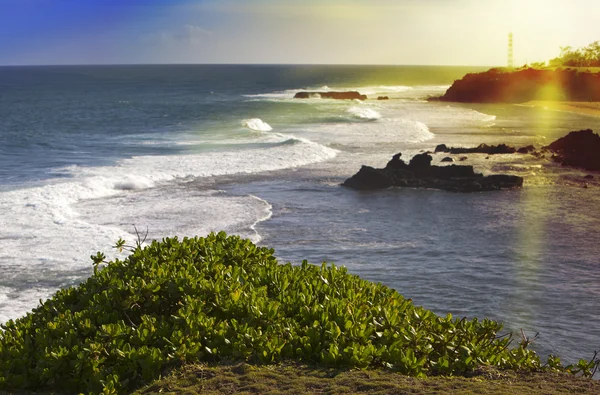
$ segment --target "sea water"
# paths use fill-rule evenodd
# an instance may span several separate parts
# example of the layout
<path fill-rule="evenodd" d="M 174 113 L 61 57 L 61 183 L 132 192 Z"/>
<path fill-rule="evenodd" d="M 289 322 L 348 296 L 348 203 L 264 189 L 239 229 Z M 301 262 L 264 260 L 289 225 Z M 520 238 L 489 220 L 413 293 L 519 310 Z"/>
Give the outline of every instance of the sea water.
<path fill-rule="evenodd" d="M 0 67 L 0 322 L 23 315 L 58 289 L 80 283 L 93 272 L 89 256 L 103 250 L 110 258 L 117 255 L 110 247 L 120 236 L 131 243 L 139 236 L 154 239 L 200 235 L 222 230 L 273 248 L 281 262 L 334 262 L 365 278 L 388 285 L 416 303 L 443 315 L 493 318 L 504 322 L 507 330 L 541 334 L 534 346 L 541 354 L 555 354 L 570 362 L 591 356 L 600 345 L 600 310 L 596 307 L 600 291 L 598 224 L 600 220 L 600 188 L 595 180 L 583 182 L 584 172 L 560 167 L 529 155 L 467 155 L 465 162 L 486 174 L 499 172 L 524 176 L 525 184 L 521 190 L 465 194 L 431 190 L 397 189 L 359 193 L 339 186 L 363 164 L 382 167 L 398 151 L 405 160 L 440 143 L 456 146 L 507 143 L 518 146 L 532 144 L 541 147 L 572 130 L 600 127 L 600 118 L 513 105 L 429 103 L 426 97 L 443 94 L 452 81 L 475 69 L 452 67 L 174 65 L 170 66 Z M 370 97 L 365 101 L 342 101 L 316 98 L 292 99 L 296 91 L 357 90 Z"/>

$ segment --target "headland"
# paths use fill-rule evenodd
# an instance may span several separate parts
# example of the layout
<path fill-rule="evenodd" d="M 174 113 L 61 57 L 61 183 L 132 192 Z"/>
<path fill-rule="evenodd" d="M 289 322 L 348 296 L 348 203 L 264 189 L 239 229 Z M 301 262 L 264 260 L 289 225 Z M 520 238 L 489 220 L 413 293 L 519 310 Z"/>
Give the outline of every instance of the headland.
<path fill-rule="evenodd" d="M 587 69 L 571 68 L 541 69 L 527 68 L 514 70 L 502 68 L 493 68 L 485 72 L 467 74 L 461 80 L 456 80 L 443 96 L 431 100 L 472 103 L 523 103 L 544 101 L 549 102 L 570 102 L 570 108 L 581 109 L 589 109 L 590 107 L 572 103 L 585 102 L 600 102 L 600 73 L 591 71 Z M 592 110 L 598 107 L 591 106 Z"/>

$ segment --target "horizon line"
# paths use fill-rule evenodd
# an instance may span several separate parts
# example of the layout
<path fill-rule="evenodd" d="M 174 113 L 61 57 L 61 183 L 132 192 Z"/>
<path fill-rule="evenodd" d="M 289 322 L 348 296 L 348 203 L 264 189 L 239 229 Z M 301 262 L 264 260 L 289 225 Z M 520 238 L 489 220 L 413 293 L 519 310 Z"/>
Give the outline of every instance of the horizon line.
<path fill-rule="evenodd" d="M 70 64 L 62 63 L 34 64 L 0 64 L 0 67 L 78 67 L 87 66 L 91 67 L 114 66 L 200 66 L 204 65 L 221 66 L 365 66 L 388 67 L 478 67 L 504 67 L 496 65 L 475 65 L 453 64 L 379 64 L 357 63 L 220 63 L 216 62 L 212 63 L 209 62 L 205 63 L 74 63 Z"/>

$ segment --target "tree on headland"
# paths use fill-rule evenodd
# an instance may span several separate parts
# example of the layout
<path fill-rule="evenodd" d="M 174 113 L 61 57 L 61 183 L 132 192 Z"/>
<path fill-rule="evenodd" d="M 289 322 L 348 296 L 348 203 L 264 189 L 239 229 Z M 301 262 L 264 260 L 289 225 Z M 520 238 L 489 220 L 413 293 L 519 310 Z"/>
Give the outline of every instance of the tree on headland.
<path fill-rule="evenodd" d="M 595 41 L 587 46 L 579 49 L 575 49 L 570 46 L 560 47 L 561 51 L 559 57 L 549 60 L 549 66 L 554 67 L 568 66 L 571 67 L 600 67 L 600 41 Z"/>
<path fill-rule="evenodd" d="M 546 67 L 546 62 L 544 61 L 540 62 L 534 62 L 529 65 L 529 67 L 536 68 L 536 69 L 540 69 Z"/>

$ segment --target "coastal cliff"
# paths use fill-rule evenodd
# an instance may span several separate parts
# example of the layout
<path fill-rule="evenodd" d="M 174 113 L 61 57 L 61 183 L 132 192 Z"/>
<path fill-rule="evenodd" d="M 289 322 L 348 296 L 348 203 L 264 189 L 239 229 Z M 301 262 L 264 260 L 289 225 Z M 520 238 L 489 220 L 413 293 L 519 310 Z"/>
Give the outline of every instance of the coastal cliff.
<path fill-rule="evenodd" d="M 520 103 L 535 100 L 580 101 L 600 101 L 600 73 L 596 73 L 571 69 L 536 69 L 530 68 L 519 70 L 510 70 L 495 68 L 482 73 L 472 73 L 465 75 L 461 80 L 456 80 L 443 96 L 431 100 L 462 102 L 475 102 L 486 103 L 490 102 L 509 103 Z"/>

